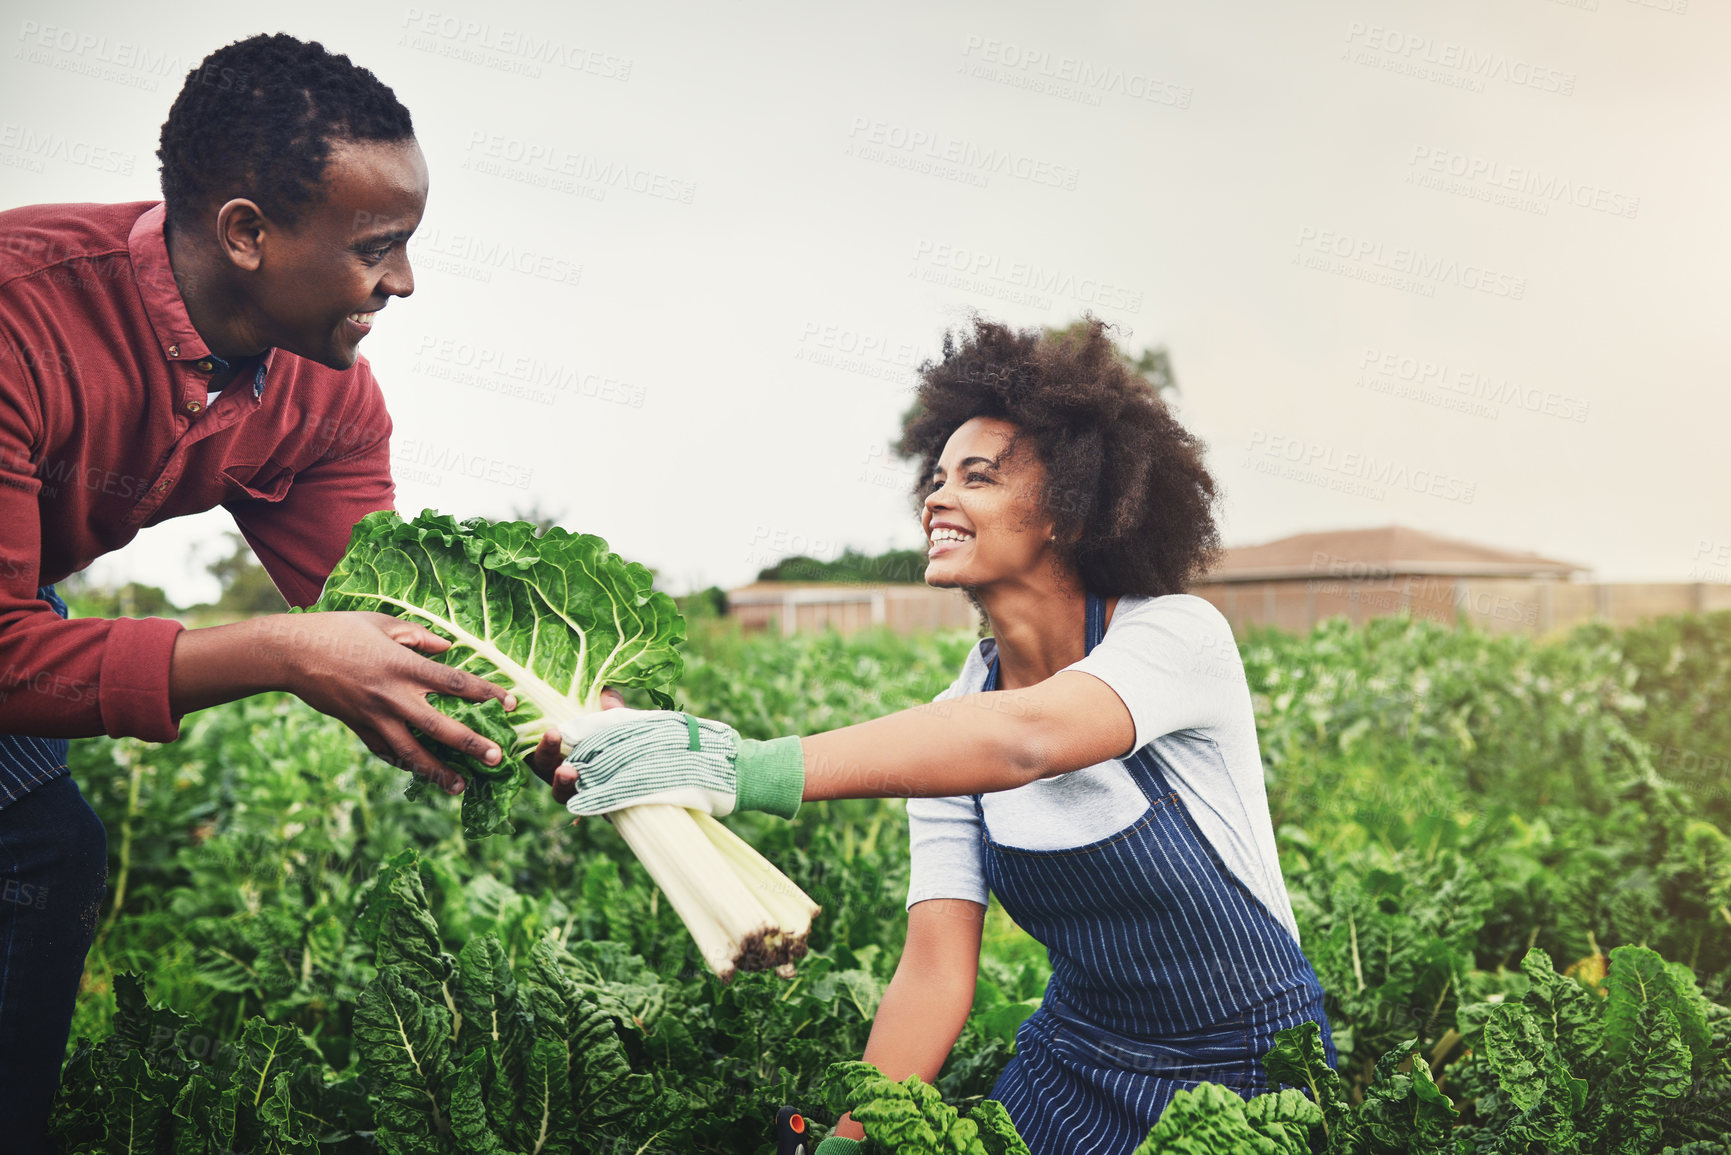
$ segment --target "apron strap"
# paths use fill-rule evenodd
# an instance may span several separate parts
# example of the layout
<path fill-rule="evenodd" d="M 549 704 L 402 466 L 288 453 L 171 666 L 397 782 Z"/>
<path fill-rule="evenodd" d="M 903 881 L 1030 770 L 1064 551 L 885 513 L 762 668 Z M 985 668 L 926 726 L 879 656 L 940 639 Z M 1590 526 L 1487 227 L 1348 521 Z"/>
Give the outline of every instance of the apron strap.
<path fill-rule="evenodd" d="M 1086 594 L 1085 613 L 1085 654 L 1090 653 L 1104 637 L 1106 626 L 1106 603 L 1104 598 L 1090 592 Z M 997 690 L 999 670 L 998 658 L 995 653 L 989 664 L 987 675 L 980 692 L 991 692 Z M 983 822 L 983 809 L 980 795 L 975 793 L 972 797 L 977 817 Z"/>
<path fill-rule="evenodd" d="M 1085 622 L 1085 654 L 1091 653 L 1103 638 L 1106 627 L 1106 603 L 1104 598 L 1090 592 L 1086 597 Z"/>

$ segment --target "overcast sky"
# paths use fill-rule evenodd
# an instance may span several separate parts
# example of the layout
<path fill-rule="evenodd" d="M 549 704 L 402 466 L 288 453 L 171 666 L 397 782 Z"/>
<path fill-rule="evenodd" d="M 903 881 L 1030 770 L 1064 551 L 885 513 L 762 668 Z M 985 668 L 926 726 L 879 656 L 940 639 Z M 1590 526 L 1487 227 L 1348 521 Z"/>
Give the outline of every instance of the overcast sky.
<path fill-rule="evenodd" d="M 971 310 L 1020 326 L 1063 325 L 1091 307 L 1131 350 L 1165 345 L 1181 388 L 1176 411 L 1209 446 L 1230 545 L 1300 532 L 1395 523 L 1580 563 L 1605 580 L 1731 580 L 1731 400 L 1726 399 L 1731 8 L 1704 0 L 1212 0 L 1208 3 L 780 4 L 300 3 L 266 19 L 244 6 L 181 2 L 168 18 L 132 4 L 8 0 L 0 105 L 0 204 L 154 199 L 159 128 L 188 68 L 221 44 L 264 30 L 316 39 L 374 71 L 410 109 L 433 176 L 428 212 L 410 250 L 418 284 L 363 343 L 394 414 L 400 509 L 501 517 L 534 504 L 660 571 L 668 589 L 740 584 L 781 555 L 918 545 L 904 468 L 888 454 L 916 367 Z M 182 603 L 215 595 L 203 569 L 229 523 L 221 511 L 149 529 L 95 572 L 162 585 Z"/>

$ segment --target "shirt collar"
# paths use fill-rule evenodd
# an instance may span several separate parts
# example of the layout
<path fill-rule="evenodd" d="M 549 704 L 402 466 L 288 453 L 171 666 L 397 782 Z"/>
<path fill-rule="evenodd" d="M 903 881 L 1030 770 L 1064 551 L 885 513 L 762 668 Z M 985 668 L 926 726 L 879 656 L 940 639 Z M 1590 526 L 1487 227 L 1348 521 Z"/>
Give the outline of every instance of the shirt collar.
<path fill-rule="evenodd" d="M 129 246 L 135 278 L 145 310 L 165 358 L 172 362 L 211 362 L 217 369 L 227 369 L 228 363 L 212 353 L 191 323 L 179 285 L 169 259 L 164 228 L 166 217 L 165 203 L 160 202 L 136 219 L 129 235 Z M 255 399 L 260 398 L 275 351 L 274 347 L 267 350 L 254 375 L 252 391 Z"/>

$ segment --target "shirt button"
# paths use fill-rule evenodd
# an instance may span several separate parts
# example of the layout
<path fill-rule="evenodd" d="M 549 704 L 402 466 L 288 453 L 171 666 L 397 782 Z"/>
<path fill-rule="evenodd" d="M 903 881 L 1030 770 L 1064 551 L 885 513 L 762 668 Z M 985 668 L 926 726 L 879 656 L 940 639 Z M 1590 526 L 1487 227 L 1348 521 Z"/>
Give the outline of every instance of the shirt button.
<path fill-rule="evenodd" d="M 199 370 L 206 372 L 211 372 L 214 367 L 212 362 L 208 359 L 203 359 L 196 363 Z"/>
<path fill-rule="evenodd" d="M 190 414 L 195 414 L 199 412 L 204 408 L 203 404 L 197 401 L 188 401 L 184 407 L 186 412 Z"/>
<path fill-rule="evenodd" d="M 169 346 L 167 352 L 170 357 L 179 357 L 179 348 L 177 344 Z"/>

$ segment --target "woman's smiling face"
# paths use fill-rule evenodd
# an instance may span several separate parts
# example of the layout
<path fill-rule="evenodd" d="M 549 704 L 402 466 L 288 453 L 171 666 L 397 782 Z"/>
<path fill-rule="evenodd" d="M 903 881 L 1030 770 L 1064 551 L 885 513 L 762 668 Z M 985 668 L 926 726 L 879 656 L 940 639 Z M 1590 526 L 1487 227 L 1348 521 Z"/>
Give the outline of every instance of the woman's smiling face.
<path fill-rule="evenodd" d="M 1044 467 L 1027 441 L 1015 446 L 1016 426 L 998 418 L 976 417 L 959 426 L 949 438 L 929 481 L 921 518 L 928 542 L 927 585 L 974 589 L 1027 574 L 1049 559 L 1053 523 L 1040 504 L 1046 480 Z"/>

